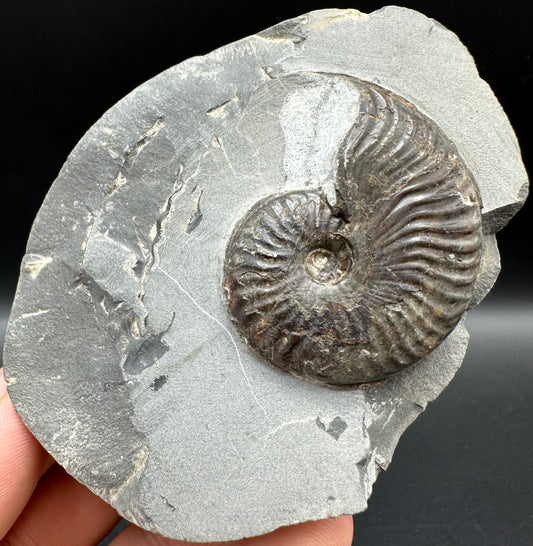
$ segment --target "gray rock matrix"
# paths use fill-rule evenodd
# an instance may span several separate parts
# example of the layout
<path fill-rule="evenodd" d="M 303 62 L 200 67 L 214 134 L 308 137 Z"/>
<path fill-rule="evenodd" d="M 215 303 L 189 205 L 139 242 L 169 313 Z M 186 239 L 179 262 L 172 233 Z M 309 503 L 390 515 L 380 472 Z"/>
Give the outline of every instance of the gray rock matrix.
<path fill-rule="evenodd" d="M 140 86 L 112 108 L 87 132 L 66 162 L 40 210 L 30 236 L 6 336 L 4 361 L 10 396 L 27 426 L 60 464 L 134 523 L 168 537 L 200 541 L 229 540 L 266 533 L 280 526 L 364 511 L 379 470 L 387 468 L 400 435 L 453 378 L 465 354 L 468 338 L 462 320 L 442 344 L 421 361 L 383 381 L 353 389 L 335 389 L 303 381 L 268 364 L 248 348 L 232 324 L 221 287 L 226 246 L 236 223 L 257 201 L 275 193 L 300 190 L 329 191 L 335 151 L 352 124 L 359 97 L 346 75 L 375 83 L 402 96 L 435 122 L 456 146 L 474 176 L 482 198 L 483 260 L 471 305 L 477 304 L 487 293 L 500 270 L 495 235 L 522 205 L 527 193 L 527 179 L 513 130 L 488 85 L 479 78 L 473 59 L 454 34 L 418 12 L 389 6 L 367 16 L 355 10 L 321 10 L 293 19 L 208 54 L 185 61 Z"/>

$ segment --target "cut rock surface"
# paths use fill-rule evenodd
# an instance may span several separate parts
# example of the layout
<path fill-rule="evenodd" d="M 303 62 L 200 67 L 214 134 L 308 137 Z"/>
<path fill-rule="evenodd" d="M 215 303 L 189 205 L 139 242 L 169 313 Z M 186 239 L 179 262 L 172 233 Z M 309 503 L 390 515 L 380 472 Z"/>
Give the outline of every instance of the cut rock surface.
<path fill-rule="evenodd" d="M 323 10 L 304 15 L 200 57 L 187 60 L 143 84 L 113 107 L 90 129 L 70 155 L 48 195 L 33 226 L 8 327 L 4 359 L 11 398 L 27 426 L 61 465 L 135 524 L 169 537 L 198 541 L 229 540 L 266 533 L 280 526 L 363 511 L 379 471 L 387 468 L 401 433 L 453 378 L 465 354 L 468 336 L 462 321 L 437 349 L 418 363 L 381 382 L 350 389 L 334 389 L 302 381 L 269 365 L 248 348 L 232 325 L 221 286 L 226 245 L 236 223 L 260 199 L 279 192 L 317 188 L 330 196 L 334 153 L 350 127 L 358 98 L 346 75 L 373 82 L 407 99 L 438 124 L 455 144 L 475 178 L 483 203 L 484 257 L 472 304 L 481 301 L 499 273 L 498 252 L 493 233 L 507 222 L 526 198 L 527 182 L 516 139 L 506 117 L 487 84 L 479 78 L 473 60 L 456 36 L 431 19 L 408 9 L 388 7 L 368 15 L 352 10 Z"/>

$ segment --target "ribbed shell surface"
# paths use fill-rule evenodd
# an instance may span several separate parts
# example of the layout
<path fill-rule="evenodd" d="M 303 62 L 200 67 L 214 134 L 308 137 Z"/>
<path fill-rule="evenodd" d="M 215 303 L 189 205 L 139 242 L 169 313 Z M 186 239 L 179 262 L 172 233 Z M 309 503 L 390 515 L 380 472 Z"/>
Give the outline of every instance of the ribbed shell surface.
<path fill-rule="evenodd" d="M 379 380 L 420 360 L 438 346 L 453 329 L 468 306 L 479 269 L 482 236 L 479 198 L 473 178 L 456 148 L 436 124 L 403 98 L 374 84 L 351 78 L 360 95 L 358 113 L 338 152 L 335 179 L 337 203 L 329 203 L 320 189 L 273 195 L 256 203 L 236 226 L 227 248 L 224 284 L 232 320 L 249 345 L 265 359 L 284 370 L 307 379 L 335 385 L 352 385 Z"/>

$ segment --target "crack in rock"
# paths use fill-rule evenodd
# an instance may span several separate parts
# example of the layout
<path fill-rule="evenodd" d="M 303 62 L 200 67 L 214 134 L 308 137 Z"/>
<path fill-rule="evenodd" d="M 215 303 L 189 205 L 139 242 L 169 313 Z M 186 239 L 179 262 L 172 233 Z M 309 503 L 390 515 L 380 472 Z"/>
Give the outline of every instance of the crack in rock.
<path fill-rule="evenodd" d="M 168 332 L 175 318 L 174 312 L 168 323 L 161 331 L 153 332 L 146 328 L 141 332 L 142 321 L 132 308 L 125 301 L 116 301 L 111 294 L 101 287 L 96 280 L 82 270 L 78 280 L 78 287 L 84 290 L 93 306 L 95 319 L 103 331 L 113 340 L 118 353 L 121 358 L 121 364 L 125 373 L 129 375 L 136 375 L 157 362 L 169 349 L 168 345 L 162 341 L 162 337 Z"/>
<path fill-rule="evenodd" d="M 126 174 L 133 164 L 144 147 L 154 138 L 164 125 L 164 117 L 161 116 L 157 118 L 153 124 L 149 127 L 133 145 L 128 148 L 124 154 L 122 164 L 107 193 L 109 196 L 116 192 L 120 187 L 127 183 L 127 178 Z"/>

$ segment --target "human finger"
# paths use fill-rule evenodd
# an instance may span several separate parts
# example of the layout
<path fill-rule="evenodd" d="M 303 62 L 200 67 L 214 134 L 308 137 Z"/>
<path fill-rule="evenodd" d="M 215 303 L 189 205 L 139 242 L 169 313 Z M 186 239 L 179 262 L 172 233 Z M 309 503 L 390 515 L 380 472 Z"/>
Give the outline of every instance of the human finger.
<path fill-rule="evenodd" d="M 4 397 L 3 396 L 7 391 L 7 386 L 4 377 L 4 373 L 3 368 L 4 367 L 0 368 L 0 398 Z"/>
<path fill-rule="evenodd" d="M 6 536 L 7 544 L 36 544 L 43 546 L 67 545 L 72 546 L 90 546 L 96 544 L 108 534 L 118 522 L 120 518 L 114 509 L 69 475 L 59 466 L 55 464 L 42 479 L 38 485 L 34 494 L 18 520 Z"/>
<path fill-rule="evenodd" d="M 40 478 L 52 464 L 53 460 L 40 445 L 23 423 L 14 408 L 7 393 L 0 398 L 0 538 L 4 536 L 16 520 L 31 496 Z M 0 382 L 5 386 L 2 375 Z"/>
<path fill-rule="evenodd" d="M 343 516 L 336 518 L 302 523 L 297 525 L 280 528 L 266 535 L 229 542 L 210 543 L 210 546 L 351 546 L 353 537 L 353 521 L 351 516 Z M 171 540 L 130 525 L 112 542 L 110 546 L 198 546 L 200 543 Z"/>

